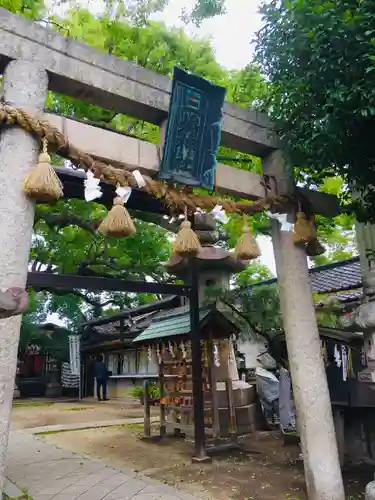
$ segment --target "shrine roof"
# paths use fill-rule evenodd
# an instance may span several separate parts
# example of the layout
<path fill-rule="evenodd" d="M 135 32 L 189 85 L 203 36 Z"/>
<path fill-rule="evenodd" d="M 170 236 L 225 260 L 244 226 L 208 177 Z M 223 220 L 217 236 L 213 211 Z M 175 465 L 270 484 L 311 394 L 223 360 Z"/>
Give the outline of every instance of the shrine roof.
<path fill-rule="evenodd" d="M 358 289 L 362 287 L 362 280 L 359 257 L 357 256 L 352 258 L 330 264 L 314 267 L 309 269 L 311 285 L 314 293 L 322 294 L 325 293 L 334 293 Z M 277 278 L 253 284 L 252 287 L 268 285 L 277 283 Z M 343 293 L 343 300 L 352 299 L 352 297 L 345 297 Z M 354 294 L 348 294 L 352 296 Z"/>
<path fill-rule="evenodd" d="M 133 342 L 140 342 L 159 339 L 167 337 L 185 335 L 190 332 L 190 312 L 184 308 L 178 308 L 177 310 L 168 312 L 166 317 L 164 316 L 154 320 L 151 325 L 135 338 Z M 200 310 L 200 323 L 211 313 L 211 309 Z M 182 312 L 181 309 L 185 309 Z"/>
<path fill-rule="evenodd" d="M 164 311 L 162 316 L 155 318 L 149 326 L 132 341 L 134 342 L 145 342 L 190 334 L 190 313 L 188 305 L 168 311 Z M 234 317 L 229 313 L 223 309 L 219 309 L 220 304 L 215 304 L 200 309 L 200 330 L 212 322 L 215 324 L 214 330 L 218 338 L 223 336 L 228 336 L 232 333 L 238 333 L 240 330 Z"/>
<path fill-rule="evenodd" d="M 126 320 L 132 318 L 136 320 L 146 317 L 148 313 L 167 309 L 168 310 L 175 307 L 180 301 L 178 296 L 171 296 L 139 306 L 127 309 L 112 315 L 93 319 L 82 323 L 81 327 L 95 327 L 115 323 L 119 326 L 121 320 Z"/>

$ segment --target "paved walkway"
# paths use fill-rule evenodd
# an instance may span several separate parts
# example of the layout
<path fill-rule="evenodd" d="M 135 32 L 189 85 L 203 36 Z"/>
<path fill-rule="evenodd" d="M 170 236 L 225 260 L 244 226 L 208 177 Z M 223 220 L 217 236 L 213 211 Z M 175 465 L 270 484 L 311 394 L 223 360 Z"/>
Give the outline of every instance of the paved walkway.
<path fill-rule="evenodd" d="M 6 477 L 20 488 L 26 488 L 34 500 L 170 500 L 198 500 L 192 496 L 149 478 L 137 475 L 134 471 L 127 469 L 117 469 L 107 466 L 101 461 L 60 449 L 54 445 L 46 442 L 41 438 L 31 435 L 29 431 L 12 431 L 9 439 Z"/>
<path fill-rule="evenodd" d="M 145 419 L 136 417 L 134 418 L 128 418 L 109 420 L 96 422 L 92 422 L 68 424 L 60 424 L 37 427 L 23 429 L 23 431 L 33 434 L 40 434 L 54 432 L 60 432 L 72 430 L 87 429 L 91 429 L 117 426 L 126 425 L 143 424 L 144 420 Z M 150 419 L 151 423 L 159 421 L 159 417 L 151 417 Z"/>

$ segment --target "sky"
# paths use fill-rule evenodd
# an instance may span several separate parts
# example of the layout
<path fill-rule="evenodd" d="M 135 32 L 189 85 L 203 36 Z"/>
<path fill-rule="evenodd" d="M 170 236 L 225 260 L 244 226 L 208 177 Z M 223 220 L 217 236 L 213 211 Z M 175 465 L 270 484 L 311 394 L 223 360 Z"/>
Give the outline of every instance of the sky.
<path fill-rule="evenodd" d="M 226 14 L 207 20 L 199 28 L 192 26 L 187 27 L 180 18 L 183 8 L 190 12 L 197 0 L 169 0 L 168 6 L 160 13 L 154 14 L 153 19 L 164 21 L 167 26 L 174 27 L 183 27 L 190 36 L 210 38 L 215 51 L 216 58 L 221 65 L 229 69 L 241 69 L 252 59 L 253 49 L 251 42 L 261 25 L 261 17 L 258 10 L 262 0 L 226 0 Z M 95 13 L 100 13 L 103 9 L 103 0 L 75 0 L 79 5 L 86 8 Z M 61 13 L 68 8 L 69 4 L 62 1 L 46 0 L 55 12 Z"/>
<path fill-rule="evenodd" d="M 252 58 L 253 49 L 251 42 L 254 38 L 255 34 L 261 26 L 261 17 L 258 11 L 260 4 L 260 0 L 226 0 L 226 14 L 212 19 L 206 20 L 200 28 L 192 27 L 186 30 L 192 35 L 197 35 L 201 37 L 210 38 L 215 51 L 216 58 L 220 64 L 229 69 L 239 69 L 245 66 Z M 157 15 L 155 17 L 162 20 L 169 26 L 175 26 L 184 27 L 183 22 L 178 18 L 184 7 L 190 12 L 196 1 L 197 0 L 170 0 L 168 5 L 164 12 Z"/>

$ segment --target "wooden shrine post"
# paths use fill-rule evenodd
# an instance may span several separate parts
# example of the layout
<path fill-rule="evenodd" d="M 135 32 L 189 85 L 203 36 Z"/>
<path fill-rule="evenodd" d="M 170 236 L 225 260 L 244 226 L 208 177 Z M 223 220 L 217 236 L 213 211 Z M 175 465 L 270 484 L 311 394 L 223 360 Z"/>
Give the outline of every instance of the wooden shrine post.
<path fill-rule="evenodd" d="M 0 288 L 16 287 L 25 288 L 26 284 L 28 265 L 34 218 L 34 203 L 26 198 L 22 190 L 24 179 L 29 170 L 38 161 L 39 145 L 32 135 L 17 127 L 6 127 L 1 130 L 0 145 L 0 218 L 1 222 L 0 241 Z M 0 350 L 1 354 L 0 367 L 0 498 L 3 489 L 4 473 L 15 376 L 17 360 L 17 353 L 21 320 L 20 316 L 0 320 Z M 20 60 L 10 62 L 5 70 L 3 80 L 3 98 L 6 104 L 22 108 L 30 112 L 35 116 L 40 115 L 43 110 L 47 93 L 48 81 L 47 73 L 36 64 Z"/>
<path fill-rule="evenodd" d="M 304 247 L 294 244 L 292 232 L 281 231 L 279 221 L 272 220 L 272 238 L 275 257 L 281 306 L 297 412 L 302 445 L 306 481 L 309 500 L 344 500 L 345 498 L 327 380 L 321 351 L 321 347 L 308 271 L 307 258 Z M 285 169 L 282 151 L 276 151 L 263 160 L 264 174 L 276 176 L 279 194 L 293 192 L 294 186 L 293 174 Z M 294 218 L 295 214 L 289 209 L 290 218 Z"/>
<path fill-rule="evenodd" d="M 206 454 L 205 447 L 205 436 L 204 405 L 203 381 L 202 372 L 202 356 L 199 329 L 200 318 L 199 309 L 198 276 L 197 258 L 190 258 L 190 280 L 191 290 L 189 299 L 190 309 L 190 325 L 192 364 L 193 397 L 194 407 L 194 439 L 195 449 L 193 461 L 197 462 L 201 462 L 209 460 Z"/>
<path fill-rule="evenodd" d="M 148 379 L 146 379 L 143 383 L 143 389 L 144 399 L 143 403 L 144 415 L 144 437 L 148 439 L 151 435 L 151 427 L 150 410 L 150 406 L 149 389 L 150 383 Z"/>

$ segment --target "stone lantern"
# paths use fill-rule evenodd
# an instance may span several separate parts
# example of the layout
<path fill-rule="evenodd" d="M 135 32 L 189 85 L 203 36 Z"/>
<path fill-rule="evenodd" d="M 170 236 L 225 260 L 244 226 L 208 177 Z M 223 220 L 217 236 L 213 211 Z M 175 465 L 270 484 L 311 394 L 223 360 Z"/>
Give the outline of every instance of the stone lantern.
<path fill-rule="evenodd" d="M 341 319 L 342 327 L 346 329 L 355 330 L 363 332 L 364 338 L 364 347 L 367 363 L 367 367 L 358 374 L 358 381 L 370 384 L 371 388 L 375 390 L 375 225 L 359 223 L 356 223 L 356 232 L 358 249 L 360 258 L 363 287 L 363 299 L 360 305 L 351 316 L 346 316 Z"/>
<path fill-rule="evenodd" d="M 207 290 L 211 287 L 224 291 L 229 289 L 231 276 L 247 268 L 248 261 L 242 261 L 237 259 L 232 252 L 214 245 L 219 241 L 220 236 L 216 226 L 216 222 L 212 215 L 202 213 L 195 216 L 195 231 L 201 240 L 202 248 L 197 257 L 199 296 L 200 307 L 204 305 L 207 297 Z M 239 378 L 234 349 L 233 342 L 228 340 L 220 342 L 220 366 L 215 367 L 218 392 L 225 391 L 224 380 L 231 378 L 233 385 L 235 405 L 250 404 L 246 400 L 252 396 L 246 392 L 251 392 L 251 386 Z M 189 269 L 188 260 L 174 253 L 165 265 L 168 272 L 188 282 L 189 278 Z"/>

